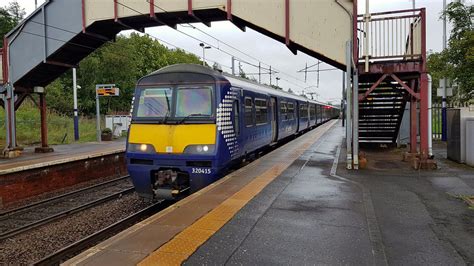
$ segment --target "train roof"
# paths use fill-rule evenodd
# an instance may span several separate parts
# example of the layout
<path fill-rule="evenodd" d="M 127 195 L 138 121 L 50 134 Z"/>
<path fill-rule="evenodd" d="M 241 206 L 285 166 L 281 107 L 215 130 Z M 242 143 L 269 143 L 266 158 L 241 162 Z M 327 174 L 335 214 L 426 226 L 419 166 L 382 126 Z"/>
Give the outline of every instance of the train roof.
<path fill-rule="evenodd" d="M 262 84 L 243 78 L 235 76 L 230 74 L 217 71 L 205 66 L 194 64 L 175 64 L 160 69 L 151 73 L 147 75 L 141 79 L 159 74 L 171 73 L 178 72 L 186 72 L 202 74 L 208 75 L 213 77 L 217 80 L 226 80 L 234 86 L 242 88 L 249 89 L 255 92 L 269 94 L 293 99 L 301 101 L 309 102 L 339 108 L 336 106 L 313 100 L 291 93 L 276 89 L 270 86 Z"/>

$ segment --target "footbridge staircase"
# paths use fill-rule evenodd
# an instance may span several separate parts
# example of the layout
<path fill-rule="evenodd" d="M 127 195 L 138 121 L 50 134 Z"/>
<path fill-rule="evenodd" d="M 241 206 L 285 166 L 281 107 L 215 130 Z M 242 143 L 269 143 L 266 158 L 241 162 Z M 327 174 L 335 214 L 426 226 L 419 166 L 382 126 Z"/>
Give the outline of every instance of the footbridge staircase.
<path fill-rule="evenodd" d="M 210 22 L 228 20 L 243 31 L 248 27 L 284 43 L 294 54 L 299 50 L 337 67 L 343 69 L 345 65 L 344 43 L 352 37 L 351 25 L 353 18 L 349 15 L 357 8 L 356 0 L 321 0 L 315 1 L 307 0 L 297 1 L 283 0 L 277 1 L 257 0 L 253 1 L 241 0 L 108 0 L 75 0 L 59 1 L 47 0 L 3 39 L 4 47 L 1 51 L 1 66 L 0 85 L 2 85 L 2 101 L 7 113 L 7 149 L 16 149 L 15 111 L 28 94 L 40 93 L 42 118 L 46 115 L 46 104 L 44 98 L 44 87 L 68 70 L 77 66 L 80 61 L 102 45 L 113 40 L 120 31 L 133 29 L 144 32 L 146 27 L 165 26 L 176 28 L 178 24 L 189 23 L 203 23 L 211 27 Z M 46 125 L 42 125 L 42 146 L 47 147 Z"/>
<path fill-rule="evenodd" d="M 358 101 L 354 101 L 357 110 L 354 114 L 355 125 L 353 140 L 359 143 L 395 143 L 399 134 L 401 123 L 406 107 L 410 108 L 410 154 L 426 163 L 428 155 L 428 99 L 432 96 L 428 94 L 428 76 L 426 70 L 426 17 L 425 8 L 387 12 L 373 13 L 358 16 L 357 29 L 354 33 L 358 41 L 352 55 L 356 58 L 357 92 Z M 358 147 L 354 145 L 355 149 L 353 156 L 357 164 Z M 418 131 L 420 142 L 418 147 L 417 137 Z"/>

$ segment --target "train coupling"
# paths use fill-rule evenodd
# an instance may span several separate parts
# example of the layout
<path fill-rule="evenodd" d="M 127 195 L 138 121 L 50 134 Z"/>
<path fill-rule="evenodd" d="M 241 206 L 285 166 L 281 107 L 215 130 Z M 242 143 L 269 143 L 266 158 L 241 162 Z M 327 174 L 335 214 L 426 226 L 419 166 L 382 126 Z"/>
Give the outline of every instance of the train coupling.
<path fill-rule="evenodd" d="M 152 185 L 155 197 L 159 199 L 175 199 L 182 194 L 190 189 L 189 174 L 184 172 L 177 171 L 173 169 L 169 169 L 165 170 L 160 170 L 154 173 L 154 181 Z"/>

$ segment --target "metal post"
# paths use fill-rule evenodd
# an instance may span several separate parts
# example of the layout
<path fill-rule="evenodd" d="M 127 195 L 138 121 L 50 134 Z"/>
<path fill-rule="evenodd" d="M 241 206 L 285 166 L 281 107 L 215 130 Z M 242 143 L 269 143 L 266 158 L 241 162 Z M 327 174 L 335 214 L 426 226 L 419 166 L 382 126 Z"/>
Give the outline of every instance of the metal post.
<path fill-rule="evenodd" d="M 432 141 L 433 137 L 432 132 L 432 78 L 430 74 L 427 75 L 428 81 L 428 127 L 428 142 L 429 156 L 430 158 L 433 154 L 432 149 Z"/>
<path fill-rule="evenodd" d="M 272 84 L 272 69 L 270 65 L 269 69 L 270 81 L 270 87 Z"/>
<path fill-rule="evenodd" d="M 202 65 L 205 66 L 205 47 L 203 47 L 203 60 Z"/>
<path fill-rule="evenodd" d="M 235 58 L 232 56 L 231 58 L 232 62 L 231 66 L 232 74 L 233 75 L 235 75 Z"/>
<path fill-rule="evenodd" d="M 305 73 L 304 71 L 305 75 L 305 83 L 307 80 L 307 71 L 308 67 L 307 66 L 307 62 L 305 65 Z M 318 61 L 319 63 L 319 60 Z"/>
<path fill-rule="evenodd" d="M 358 153 L 359 151 L 358 146 L 359 136 L 358 132 L 359 128 L 358 122 L 359 116 L 359 112 L 358 108 L 359 104 L 358 99 L 358 73 L 357 69 L 354 70 L 353 81 L 353 87 L 352 85 L 353 91 L 352 95 L 353 103 L 353 115 L 352 120 L 353 142 L 353 167 L 354 169 L 358 169 Z"/>
<path fill-rule="evenodd" d="M 259 61 L 258 75 L 259 73 L 259 83 L 261 83 L 261 64 Z"/>
<path fill-rule="evenodd" d="M 95 91 L 96 97 L 96 128 L 97 132 L 96 133 L 97 141 L 100 142 L 101 140 L 101 133 L 100 116 L 100 109 L 99 96 L 97 92 L 97 86 Z"/>
<path fill-rule="evenodd" d="M 427 159 L 429 155 L 429 147 L 427 138 L 428 134 L 428 98 L 432 96 L 428 94 L 428 79 L 426 73 L 422 73 L 420 80 L 420 151 L 422 160 Z"/>
<path fill-rule="evenodd" d="M 345 124 L 345 117 L 346 113 L 345 106 L 346 105 L 345 102 L 346 101 L 345 96 L 345 74 L 346 73 L 342 72 L 342 106 L 341 104 L 342 112 L 342 125 L 344 128 Z"/>
<path fill-rule="evenodd" d="M 351 86 L 350 88 L 351 80 L 351 56 L 352 48 L 351 41 L 346 42 L 346 101 L 346 115 L 347 119 L 346 124 L 346 139 L 347 161 L 347 169 L 352 169 L 352 138 L 351 115 Z"/>
<path fill-rule="evenodd" d="M 364 39 L 365 49 L 365 72 L 368 72 L 369 70 L 369 39 L 370 41 L 369 32 L 370 13 L 369 10 L 369 0 L 366 0 L 366 10 L 364 18 L 365 18 L 365 31 L 364 35 L 365 35 Z"/>
<path fill-rule="evenodd" d="M 410 104 L 410 153 L 414 154 L 417 153 L 417 103 L 416 99 L 412 96 L 409 98 L 411 99 Z"/>
<path fill-rule="evenodd" d="M 5 85 L 6 87 L 6 91 L 3 97 L 2 97 L 5 104 L 5 108 L 6 134 L 6 147 L 7 149 L 11 149 L 12 148 L 11 137 L 11 129 L 10 110 L 11 110 L 10 105 L 10 87 L 9 89 L 10 84 L 6 83 Z"/>
<path fill-rule="evenodd" d="M 79 128 L 78 113 L 77 94 L 77 83 L 76 68 L 73 68 L 73 97 L 74 103 L 73 107 L 74 115 L 74 137 L 75 141 L 78 141 L 79 139 Z"/>
<path fill-rule="evenodd" d="M 15 101 L 15 89 L 13 85 L 10 86 L 11 91 L 10 100 L 10 110 L 11 130 L 11 140 L 12 148 L 16 148 L 17 147 L 16 138 L 16 120 Z"/>
<path fill-rule="evenodd" d="M 317 70 L 317 86 L 319 89 L 320 77 L 320 62 L 318 59 Z"/>
<path fill-rule="evenodd" d="M 447 79 L 445 76 L 443 84 L 443 90 L 444 92 L 442 98 L 442 141 L 447 141 L 447 106 L 446 108 L 447 100 Z M 443 51 L 445 51 L 447 46 L 447 36 L 446 29 L 447 25 L 446 16 L 443 16 Z M 443 11 L 447 10 L 446 9 L 446 0 L 443 0 Z"/>
<path fill-rule="evenodd" d="M 41 126 L 41 139 L 42 147 L 46 147 L 48 146 L 47 143 L 48 142 L 47 137 L 47 121 L 46 117 L 47 113 L 46 106 L 45 94 L 44 93 L 40 93 L 42 94 L 39 94 L 40 106 Z"/>

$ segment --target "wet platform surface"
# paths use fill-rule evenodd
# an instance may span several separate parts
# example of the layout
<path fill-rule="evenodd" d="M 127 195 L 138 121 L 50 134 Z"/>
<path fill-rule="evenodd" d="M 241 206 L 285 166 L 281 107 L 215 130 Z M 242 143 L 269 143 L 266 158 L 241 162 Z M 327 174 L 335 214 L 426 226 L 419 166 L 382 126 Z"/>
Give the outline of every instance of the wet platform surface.
<path fill-rule="evenodd" d="M 247 205 L 227 224 L 192 255 L 185 263 L 190 265 L 203 264 L 219 265 L 228 264 L 262 265 L 282 264 L 287 265 L 312 265 L 316 264 L 333 265 L 349 264 L 358 265 L 368 265 L 374 263 L 373 246 L 369 236 L 362 193 L 356 185 L 331 176 L 331 169 L 336 158 L 336 154 L 343 137 L 343 128 L 335 126 L 307 150 L 303 155 Z"/>
<path fill-rule="evenodd" d="M 171 207 L 90 249 L 67 262 L 66 265 L 178 265 L 182 263 L 189 265 L 300 265 L 474 265 L 474 212 L 459 196 L 472 192 L 474 177 L 474 168 L 461 165 L 443 159 L 443 146 L 436 147 L 435 151 L 440 169 L 432 171 L 413 171 L 408 163 L 401 161 L 403 150 L 367 150 L 368 168 L 354 172 L 345 169 L 344 130 L 338 121 L 329 127 L 329 123 L 298 138 Z"/>
<path fill-rule="evenodd" d="M 115 140 L 116 141 L 83 143 L 64 145 L 56 145 L 50 146 L 55 149 L 54 152 L 48 153 L 34 153 L 34 147 L 26 147 L 20 156 L 16 158 L 6 159 L 0 159 L 0 175 L 15 172 L 63 163 L 111 154 L 125 151 L 125 139 Z"/>
<path fill-rule="evenodd" d="M 408 162 L 401 161 L 404 149 L 390 149 L 366 150 L 368 162 L 368 167 L 357 172 L 346 170 L 344 164 L 340 164 L 337 173 L 341 176 L 361 184 L 370 195 L 380 230 L 383 245 L 388 263 L 394 265 L 474 265 L 474 209 L 470 209 L 461 197 L 468 195 L 474 195 L 474 168 L 461 164 L 456 163 L 446 159 L 446 145 L 442 143 L 435 143 L 433 150 L 438 166 L 438 170 L 413 170 Z"/>
<path fill-rule="evenodd" d="M 180 263 L 188 257 L 212 235 L 219 231 L 221 227 L 237 213 L 249 200 L 289 167 L 292 162 L 296 160 L 336 122 L 331 121 L 305 134 L 262 157 L 248 165 L 228 175 L 220 180 L 198 192 L 180 201 L 161 212 L 131 227 L 125 231 L 109 239 L 86 251 L 65 263 L 67 265 L 135 265 L 139 262 L 143 265 L 175 265 Z"/>

